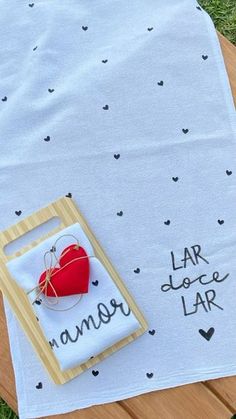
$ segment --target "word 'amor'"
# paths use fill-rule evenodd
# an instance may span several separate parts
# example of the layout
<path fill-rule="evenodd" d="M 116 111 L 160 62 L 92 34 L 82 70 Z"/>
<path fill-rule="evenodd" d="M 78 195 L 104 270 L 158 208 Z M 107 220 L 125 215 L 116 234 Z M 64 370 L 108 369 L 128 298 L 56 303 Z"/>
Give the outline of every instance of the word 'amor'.
<path fill-rule="evenodd" d="M 205 286 L 212 284 L 210 289 L 206 290 L 203 294 L 196 292 L 195 298 L 192 304 L 187 303 L 186 295 L 181 295 L 181 300 L 184 316 L 191 315 L 197 313 L 199 308 L 201 308 L 206 312 L 216 309 L 223 310 L 223 309 L 216 301 L 216 291 L 212 288 L 213 284 L 222 283 L 229 277 L 229 273 L 222 275 L 217 271 L 212 272 L 214 273 L 204 273 L 193 277 L 185 276 L 180 280 L 173 279 L 173 274 L 169 274 L 169 282 L 162 284 L 161 289 L 162 292 L 175 291 L 181 290 L 186 292 L 193 284 L 198 285 Z M 194 245 L 189 248 L 185 247 L 183 253 L 183 259 L 177 260 L 173 251 L 170 252 L 172 269 L 174 272 L 191 267 L 205 264 L 209 265 L 209 262 L 206 257 L 202 255 L 201 245 Z"/>

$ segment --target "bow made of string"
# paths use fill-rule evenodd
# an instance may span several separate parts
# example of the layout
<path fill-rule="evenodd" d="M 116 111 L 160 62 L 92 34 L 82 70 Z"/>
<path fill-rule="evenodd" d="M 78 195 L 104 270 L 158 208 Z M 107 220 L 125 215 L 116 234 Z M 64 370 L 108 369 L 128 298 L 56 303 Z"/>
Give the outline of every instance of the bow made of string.
<path fill-rule="evenodd" d="M 49 309 L 56 311 L 66 311 L 71 309 L 77 305 L 81 301 L 83 294 L 79 294 L 79 299 L 71 306 L 67 308 L 63 309 L 56 309 L 51 306 L 59 304 L 59 298 L 55 289 L 50 279 L 56 274 L 53 271 L 56 266 L 59 265 L 59 260 L 56 255 L 56 245 L 58 241 L 65 237 L 73 237 L 77 243 L 75 246 L 75 249 L 79 249 L 80 245 L 78 239 L 74 235 L 70 234 L 66 234 L 59 237 L 58 238 L 53 245 L 50 250 L 45 252 L 44 257 L 44 263 L 46 275 L 44 280 L 40 284 L 40 286 L 36 286 L 27 292 L 27 295 L 36 290 L 38 290 L 38 292 L 34 300 L 33 299 L 32 305 L 36 303 L 36 302 L 42 294 L 44 294 L 47 305 L 44 300 L 40 302 Z M 81 259 L 95 257 L 92 255 L 87 255 L 76 258 L 64 265 L 64 267 L 70 264 L 74 261 Z M 49 284 L 55 296 L 55 300 L 51 301 L 53 300 L 47 295 L 47 291 Z M 61 253 L 60 259 L 71 250 L 68 249 Z M 48 265 L 48 255 L 50 256 L 50 260 Z M 55 263 L 52 262 L 55 258 Z"/>

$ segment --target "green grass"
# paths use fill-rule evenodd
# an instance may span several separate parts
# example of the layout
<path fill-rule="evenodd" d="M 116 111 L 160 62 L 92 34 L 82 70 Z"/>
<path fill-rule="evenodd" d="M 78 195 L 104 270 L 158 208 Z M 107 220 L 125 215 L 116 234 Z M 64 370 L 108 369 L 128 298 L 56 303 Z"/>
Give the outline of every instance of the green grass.
<path fill-rule="evenodd" d="M 236 0 L 199 0 L 199 3 L 203 8 L 211 17 L 218 31 L 220 32 L 233 43 L 236 45 Z"/>
<path fill-rule="evenodd" d="M 217 29 L 233 43 L 236 45 L 236 0 L 199 0 L 199 4 L 208 12 L 214 22 Z M 16 419 L 18 418 L 12 410 L 8 407 L 4 401 L 0 399 L 0 419 Z"/>

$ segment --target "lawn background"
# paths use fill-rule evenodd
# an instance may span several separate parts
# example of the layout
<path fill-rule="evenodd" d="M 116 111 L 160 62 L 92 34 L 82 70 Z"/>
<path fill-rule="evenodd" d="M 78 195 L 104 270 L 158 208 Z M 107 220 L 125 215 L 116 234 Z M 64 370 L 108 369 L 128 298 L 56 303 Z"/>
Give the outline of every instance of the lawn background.
<path fill-rule="evenodd" d="M 207 11 L 212 18 L 217 29 L 235 45 L 236 45 L 236 0 L 199 0 L 199 4 Z M 10 409 L 4 401 L 0 399 L 0 419 L 18 419 L 14 412 Z"/>

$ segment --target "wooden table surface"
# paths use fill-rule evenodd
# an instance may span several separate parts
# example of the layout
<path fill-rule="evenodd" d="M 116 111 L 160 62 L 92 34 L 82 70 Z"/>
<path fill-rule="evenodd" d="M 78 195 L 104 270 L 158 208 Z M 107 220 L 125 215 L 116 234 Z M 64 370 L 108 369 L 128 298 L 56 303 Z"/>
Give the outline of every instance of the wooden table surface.
<path fill-rule="evenodd" d="M 118 402 L 93 407 L 70 413 L 64 415 L 50 416 L 50 419 L 116 419 L 215 419 L 229 419 L 236 411 L 236 376 L 234 377 L 226 378 L 188 385 L 166 390 L 158 391 L 149 393 Z M 17 401 L 15 387 L 14 376 L 10 354 L 7 331 L 2 299 L 0 297 L 0 334 L 1 338 L 0 345 L 0 395 L 11 407 L 17 413 Z M 227 40 L 223 36 L 219 34 L 222 49 L 234 97 L 236 105 L 236 48 Z"/>

